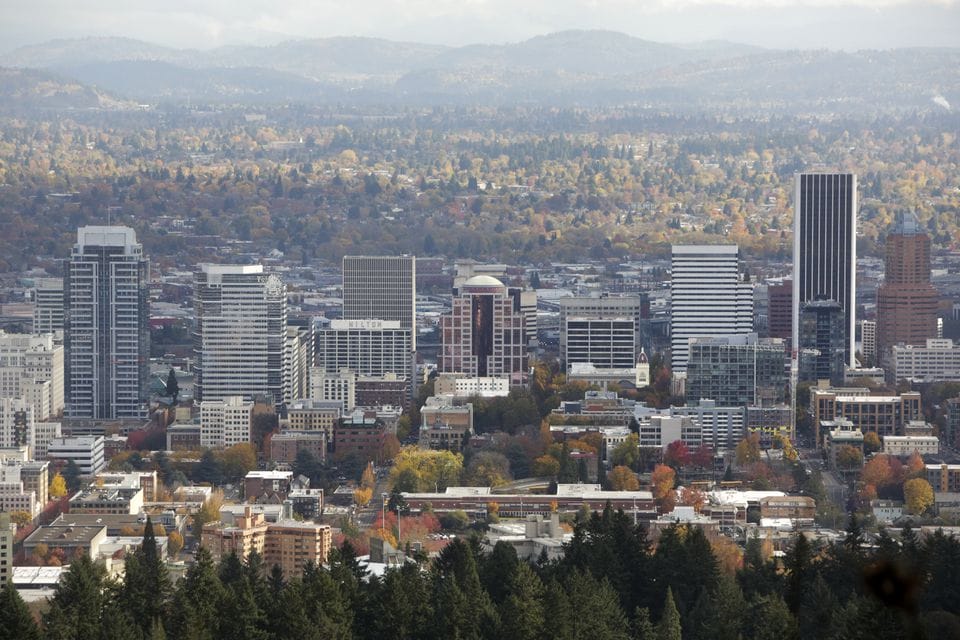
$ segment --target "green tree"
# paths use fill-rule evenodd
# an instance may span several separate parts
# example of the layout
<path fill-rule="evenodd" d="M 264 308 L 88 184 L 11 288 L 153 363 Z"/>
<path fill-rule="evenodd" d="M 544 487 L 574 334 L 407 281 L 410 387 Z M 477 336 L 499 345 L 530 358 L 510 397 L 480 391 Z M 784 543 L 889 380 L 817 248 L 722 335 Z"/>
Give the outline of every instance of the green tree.
<path fill-rule="evenodd" d="M 672 590 L 668 587 L 665 598 L 661 618 L 657 625 L 656 634 L 657 640 L 681 640 L 682 635 L 680 615 L 674 601 Z"/>
<path fill-rule="evenodd" d="M 71 494 L 71 495 L 79 490 L 81 486 L 81 474 L 79 468 L 74 460 L 70 459 L 67 462 L 63 470 L 62 474 L 66 482 L 68 490 Z"/>
<path fill-rule="evenodd" d="M 635 612 L 632 624 L 632 638 L 635 640 L 655 640 L 656 636 L 656 628 L 651 621 L 650 617 L 650 613 L 648 609 L 638 607 Z"/>
<path fill-rule="evenodd" d="M 8 581 L 0 591 L 0 638 L 14 640 L 40 640 L 41 636 L 40 630 L 29 610 L 12 583 Z"/>
<path fill-rule="evenodd" d="M 805 535 L 800 531 L 796 536 L 791 549 L 787 552 L 784 565 L 787 574 L 784 597 L 791 611 L 798 611 L 805 591 L 808 587 L 813 569 L 813 551 Z"/>
<path fill-rule="evenodd" d="M 520 640 L 536 640 L 541 636 L 545 622 L 543 603 L 543 586 L 540 580 L 527 563 L 518 563 L 513 574 L 510 578 L 507 589 L 508 595 L 502 606 L 502 616 L 503 628 L 509 631 L 511 637 Z"/>
<path fill-rule="evenodd" d="M 223 599 L 223 587 L 218 576 L 212 559 L 208 551 L 202 547 L 197 550 L 195 562 L 187 571 L 185 577 L 179 584 L 173 600 L 169 630 L 172 637 L 199 640 L 211 640 L 219 636 L 220 606 Z"/>
<path fill-rule="evenodd" d="M 62 576 L 50 601 L 50 607 L 44 618 L 46 637 L 55 640 L 64 640 L 82 638 L 99 638 L 101 630 L 100 619 L 105 601 L 104 593 L 105 575 L 103 568 L 96 564 L 85 554 L 80 554 L 71 561 L 69 570 Z"/>
<path fill-rule="evenodd" d="M 752 603 L 747 618 L 748 636 L 757 640 L 794 640 L 798 638 L 797 623 L 783 599 L 778 596 L 766 596 L 760 598 Z"/>
<path fill-rule="evenodd" d="M 179 386 L 175 372 L 175 370 L 171 367 L 168 374 L 165 385 L 167 397 L 169 396 L 173 405 L 177 404 L 179 396 Z"/>
<path fill-rule="evenodd" d="M 125 577 L 120 597 L 124 610 L 137 612 L 137 619 L 141 632 L 145 635 L 149 633 L 156 621 L 161 620 L 165 614 L 167 604 L 172 593 L 172 585 L 164 562 L 159 552 L 151 518 L 148 516 L 144 527 L 143 544 L 126 559 Z"/>

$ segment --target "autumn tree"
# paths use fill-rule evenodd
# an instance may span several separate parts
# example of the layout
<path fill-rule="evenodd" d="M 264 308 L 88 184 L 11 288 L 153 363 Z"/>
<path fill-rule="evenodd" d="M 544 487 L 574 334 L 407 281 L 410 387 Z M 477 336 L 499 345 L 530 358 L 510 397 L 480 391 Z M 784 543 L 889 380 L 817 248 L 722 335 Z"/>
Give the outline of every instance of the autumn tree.
<path fill-rule="evenodd" d="M 360 487 L 353 491 L 353 500 L 358 507 L 363 508 L 368 505 L 372 498 L 372 488 Z"/>
<path fill-rule="evenodd" d="M 688 446 L 681 440 L 677 440 L 669 443 L 665 451 L 663 461 L 666 464 L 676 469 L 682 468 L 688 465 L 691 461 L 691 456 Z"/>
<path fill-rule="evenodd" d="M 759 438 L 759 434 L 755 433 L 751 433 L 739 442 L 736 448 L 736 462 L 738 466 L 744 466 L 756 463 L 760 461 L 761 457 Z"/>
<path fill-rule="evenodd" d="M 391 486 L 403 485 L 401 490 L 418 492 L 439 490 L 443 491 L 447 486 L 458 486 L 463 466 L 463 458 L 461 454 L 448 451 L 437 451 L 420 448 L 416 446 L 408 446 L 402 448 L 395 458 L 395 462 L 390 475 Z"/>
<path fill-rule="evenodd" d="M 365 489 L 369 489 L 371 492 L 375 489 L 376 483 L 376 479 L 372 462 L 369 462 L 364 468 L 360 481 L 360 486 Z"/>
<path fill-rule="evenodd" d="M 863 457 L 861 451 L 857 448 L 850 445 L 842 445 L 836 453 L 836 461 L 837 467 L 843 470 L 851 470 L 860 466 L 863 461 Z"/>
<path fill-rule="evenodd" d="M 676 472 L 667 465 L 657 464 L 651 475 L 652 492 L 654 498 L 660 506 L 662 511 L 666 512 L 671 511 L 675 501 L 674 489 Z"/>
<path fill-rule="evenodd" d="M 607 478 L 612 490 L 617 491 L 634 491 L 639 490 L 640 486 L 639 480 L 634 472 L 630 470 L 627 466 L 620 465 L 615 467 L 608 473 Z"/>
<path fill-rule="evenodd" d="M 559 460 L 551 455 L 544 455 L 534 459 L 532 472 L 535 477 L 556 477 L 559 472 L 560 466 Z"/>
<path fill-rule="evenodd" d="M 913 514 L 923 514 L 934 502 L 934 493 L 932 487 L 926 479 L 920 478 L 914 478 L 907 481 L 903 486 L 905 504 L 909 512 Z"/>
<path fill-rule="evenodd" d="M 49 490 L 49 494 L 51 498 L 58 499 L 65 497 L 67 493 L 67 485 L 63 475 L 56 473 L 50 481 Z"/>
<path fill-rule="evenodd" d="M 863 444 L 865 452 L 868 456 L 881 450 L 882 444 L 879 435 L 873 431 L 868 431 L 864 436 Z"/>

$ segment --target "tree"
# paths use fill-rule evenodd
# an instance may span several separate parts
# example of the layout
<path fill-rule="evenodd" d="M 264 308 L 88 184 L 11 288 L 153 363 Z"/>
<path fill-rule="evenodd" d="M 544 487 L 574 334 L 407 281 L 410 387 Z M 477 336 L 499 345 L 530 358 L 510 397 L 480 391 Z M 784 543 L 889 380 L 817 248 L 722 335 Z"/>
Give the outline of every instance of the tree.
<path fill-rule="evenodd" d="M 408 446 L 402 448 L 395 458 L 395 462 L 390 475 L 391 484 L 396 486 L 400 478 L 406 476 L 416 487 L 404 490 L 425 491 L 444 490 L 447 486 L 457 486 L 463 467 L 463 458 L 461 454 L 448 451 L 437 451 L 420 448 L 416 446 Z"/>
<path fill-rule="evenodd" d="M 836 463 L 838 468 L 845 470 L 850 470 L 858 468 L 863 462 L 863 455 L 859 449 L 850 445 L 842 445 L 836 453 Z"/>
<path fill-rule="evenodd" d="M 878 452 L 883 447 L 879 435 L 873 431 L 869 431 L 864 436 L 863 442 L 865 453 L 868 455 Z"/>
<path fill-rule="evenodd" d="M 81 484 L 81 475 L 79 467 L 73 459 L 69 459 L 66 464 L 63 470 L 63 475 L 69 492 L 73 493 L 74 492 L 79 491 Z"/>
<path fill-rule="evenodd" d="M 127 557 L 125 568 L 126 572 L 121 597 L 124 611 L 136 611 L 140 629 L 143 634 L 149 633 L 154 621 L 162 619 L 165 612 L 167 602 L 172 592 L 172 587 L 167 570 L 158 550 L 155 529 L 148 515 L 143 531 L 143 543 L 134 553 Z"/>
<path fill-rule="evenodd" d="M 675 478 L 675 471 L 669 466 L 658 464 L 654 469 L 651 475 L 652 492 L 654 499 L 659 502 L 663 511 L 667 511 L 671 510 L 675 500 L 674 492 Z"/>
<path fill-rule="evenodd" d="M 21 528 L 29 525 L 33 522 L 33 517 L 28 511 L 14 511 L 10 513 L 11 521 Z"/>
<path fill-rule="evenodd" d="M 923 514 L 934 502 L 934 493 L 932 488 L 928 481 L 922 478 L 914 478 L 907 481 L 904 485 L 904 500 L 908 511 L 913 514 Z"/>
<path fill-rule="evenodd" d="M 626 437 L 624 441 L 615 447 L 611 455 L 611 463 L 616 466 L 626 466 L 632 469 L 636 469 L 639 456 L 639 439 L 637 433 L 632 433 Z"/>
<path fill-rule="evenodd" d="M 864 465 L 861 471 L 861 480 L 866 484 L 873 485 L 879 491 L 893 483 L 895 479 L 890 464 L 890 458 L 885 455 L 876 455 Z"/>
<path fill-rule="evenodd" d="M 226 480 L 236 481 L 242 479 L 248 472 L 257 469 L 257 451 L 253 444 L 249 443 L 240 443 L 232 446 L 223 451 L 220 457 L 221 461 L 221 467 Z"/>
<path fill-rule="evenodd" d="M 759 434 L 755 433 L 751 433 L 739 442 L 736 448 L 736 462 L 738 466 L 744 466 L 759 462 L 761 458 L 760 453 Z"/>
<path fill-rule="evenodd" d="M 761 597 L 753 603 L 747 617 L 748 637 L 754 638 L 758 640 L 794 640 L 798 637 L 797 622 L 786 604 L 781 597 L 773 595 Z"/>
<path fill-rule="evenodd" d="M 637 491 L 640 487 L 639 481 L 635 473 L 625 466 L 621 465 L 613 468 L 608 474 L 607 478 L 612 490 L 619 491 Z"/>
<path fill-rule="evenodd" d="M 668 587 L 663 607 L 663 611 L 659 623 L 657 624 L 656 635 L 657 640 L 681 640 L 682 634 L 680 616 L 673 598 L 672 589 Z"/>
<path fill-rule="evenodd" d="M 41 636 L 40 630 L 29 609 L 9 579 L 0 591 L 0 637 L 21 640 L 40 640 Z"/>
<path fill-rule="evenodd" d="M 480 451 L 472 456 L 464 474 L 464 480 L 467 485 L 495 487 L 504 484 L 512 479 L 509 462 L 504 454 L 494 451 Z"/>
<path fill-rule="evenodd" d="M 175 370 L 171 367 L 168 374 L 165 385 L 166 389 L 166 393 L 171 399 L 173 405 L 177 405 L 179 394 L 179 386 L 175 372 Z"/>
<path fill-rule="evenodd" d="M 905 479 L 921 478 L 925 476 L 925 464 L 922 458 L 917 451 L 914 451 L 909 458 L 903 470 Z"/>
<path fill-rule="evenodd" d="M 550 455 L 544 455 L 534 459 L 532 472 L 535 477 L 555 477 L 559 474 L 560 465 L 559 461 L 554 457 Z"/>
<path fill-rule="evenodd" d="M 84 553 L 71 561 L 70 568 L 61 578 L 50 601 L 50 608 L 44 618 L 46 637 L 56 640 L 65 640 L 77 638 L 99 638 L 101 633 L 100 614 L 105 603 L 104 585 L 105 571 Z"/>
<path fill-rule="evenodd" d="M 175 557 L 184 547 L 184 540 L 181 534 L 177 531 L 173 531 L 168 534 L 167 538 L 168 552 L 171 557 Z"/>
<path fill-rule="evenodd" d="M 49 494 L 51 498 L 58 499 L 65 497 L 67 494 L 68 488 L 64 476 L 57 472 L 50 481 L 49 490 Z"/>
<path fill-rule="evenodd" d="M 688 465 L 691 461 L 691 455 L 687 446 L 681 439 L 673 442 L 669 443 L 664 454 L 664 463 L 676 469 L 682 468 Z"/>
<path fill-rule="evenodd" d="M 353 491 L 353 498 L 356 505 L 361 508 L 367 507 L 372 498 L 372 489 L 364 487 L 359 487 Z"/>
<path fill-rule="evenodd" d="M 514 571 L 509 579 L 507 587 L 508 594 L 502 608 L 502 621 L 504 629 L 508 629 L 510 637 L 519 640 L 537 640 L 542 636 L 545 618 L 542 600 L 543 596 L 543 586 L 540 579 L 526 562 L 520 562 L 515 565 Z"/>

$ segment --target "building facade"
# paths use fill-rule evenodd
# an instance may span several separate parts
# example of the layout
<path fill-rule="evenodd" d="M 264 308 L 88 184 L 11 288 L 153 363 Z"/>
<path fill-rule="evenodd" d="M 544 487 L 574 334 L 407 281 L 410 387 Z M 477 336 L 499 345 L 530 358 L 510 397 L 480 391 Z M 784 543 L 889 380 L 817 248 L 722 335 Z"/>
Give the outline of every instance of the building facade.
<path fill-rule="evenodd" d="M 846 350 L 848 346 L 845 315 L 840 304 L 832 300 L 818 300 L 803 304 L 800 310 L 799 321 L 799 337 L 801 348 L 798 355 L 799 361 L 799 380 L 807 381 L 829 380 L 831 384 L 839 385 L 843 382 L 846 365 Z"/>
<path fill-rule="evenodd" d="M 524 322 L 522 314 L 516 311 L 506 288 L 500 281 L 488 276 L 475 276 L 464 283 L 458 296 L 453 299 L 451 313 L 441 317 L 442 347 L 438 363 L 440 372 L 459 373 L 467 377 L 490 377 L 505 376 L 510 378 L 512 385 L 522 384 L 526 366 L 526 343 L 524 333 Z"/>
<path fill-rule="evenodd" d="M 820 426 L 823 421 L 847 420 L 864 433 L 873 432 L 882 437 L 889 435 L 904 435 L 907 423 L 922 419 L 920 392 L 907 392 L 897 396 L 873 395 L 866 389 L 811 389 L 811 410 L 817 442 L 820 443 Z"/>
<path fill-rule="evenodd" d="M 896 380 L 911 380 L 925 382 L 960 381 L 960 348 L 949 339 L 927 339 L 924 346 L 902 345 L 893 346 L 891 350 L 894 376 Z"/>
<path fill-rule="evenodd" d="M 50 460 L 57 460 L 67 463 L 71 460 L 76 464 L 81 475 L 92 476 L 100 472 L 106 465 L 104 454 L 104 436 L 75 436 L 69 437 L 57 438 L 50 442 L 47 455 Z"/>
<path fill-rule="evenodd" d="M 33 326 L 32 330 L 34 334 L 51 333 L 62 337 L 64 328 L 64 280 L 60 278 L 37 278 L 34 283 L 34 303 Z"/>
<path fill-rule="evenodd" d="M 856 175 L 836 173 L 801 173 L 796 176 L 794 227 L 793 324 L 793 352 L 810 347 L 799 339 L 800 310 L 805 304 L 816 301 L 827 300 L 839 303 L 844 331 L 844 361 L 850 366 L 855 366 L 856 242 L 857 184 Z"/>
<path fill-rule="evenodd" d="M 689 344 L 690 352 L 687 368 L 686 394 L 688 405 L 697 405 L 701 399 L 711 399 L 721 406 L 740 406 L 783 403 L 788 399 L 787 392 L 786 355 L 782 339 L 758 339 L 756 333 L 743 336 L 730 336 L 719 338 L 693 338 Z"/>
<path fill-rule="evenodd" d="M 344 256 L 343 261 L 343 319 L 348 320 L 361 320 L 374 319 L 399 322 L 399 328 L 410 332 L 410 351 L 416 351 L 416 260 L 413 255 L 395 256 Z"/>
<path fill-rule="evenodd" d="M 395 320 L 367 319 L 352 320 L 339 319 L 331 321 L 329 328 L 317 331 L 317 367 L 327 374 L 337 374 L 342 370 L 347 369 L 361 376 L 381 376 L 392 374 L 404 379 L 412 378 L 413 357 L 412 352 L 413 338 L 411 330 L 402 327 L 402 322 Z"/>
<path fill-rule="evenodd" d="M 245 399 L 241 396 L 230 396 L 218 401 L 204 401 L 200 403 L 200 436 L 201 446 L 205 448 L 225 448 L 238 444 L 251 442 L 251 435 L 254 403 Z"/>
<path fill-rule="evenodd" d="M 921 227 L 915 215 L 911 213 L 900 213 L 886 240 L 886 249 L 884 282 L 877 290 L 877 336 L 878 348 L 885 358 L 889 350 L 897 344 L 923 346 L 927 340 L 937 337 L 937 312 L 939 296 L 931 281 L 930 254 L 930 239 Z"/>
<path fill-rule="evenodd" d="M 568 320 L 575 319 L 595 318 L 599 319 L 610 318 L 628 319 L 632 320 L 634 334 L 634 350 L 640 342 L 639 330 L 643 312 L 642 298 L 638 296 L 606 296 L 604 297 L 580 297 L 564 298 L 557 301 L 559 307 L 560 337 L 560 360 L 568 370 L 571 362 L 567 353 L 567 328 Z M 633 352 L 630 357 L 635 358 L 637 353 Z M 626 366 L 631 368 L 635 360 Z M 585 362 L 583 359 L 574 361 Z M 595 363 L 598 368 L 602 365 Z"/>
<path fill-rule="evenodd" d="M 195 397 L 197 401 L 220 401 L 231 396 L 241 396 L 247 399 L 266 396 L 277 404 L 284 401 L 284 361 L 286 342 L 286 288 L 278 277 L 265 273 L 262 265 L 224 265 L 202 264 L 194 277 L 194 302 L 196 321 L 193 338 L 194 352 Z"/>
<path fill-rule="evenodd" d="M 40 421 L 60 415 L 64 407 L 64 350 L 62 345 L 56 344 L 52 333 L 35 335 L 9 334 L 0 331 L 0 398 L 26 398 L 33 404 L 35 417 Z"/>
<path fill-rule="evenodd" d="M 690 338 L 715 337 L 750 334 L 753 330 L 753 302 L 752 285 L 741 278 L 739 250 L 736 245 L 673 245 L 672 250 L 671 275 L 671 369 L 676 376 L 686 375 Z"/>
<path fill-rule="evenodd" d="M 148 317 L 148 294 L 149 266 L 132 228 L 113 226 L 88 226 L 78 229 L 78 239 L 66 268 L 65 291 L 65 349 L 66 415 L 75 419 L 140 419 L 146 415 L 145 390 L 148 377 L 149 344 Z"/>
<path fill-rule="evenodd" d="M 575 364 L 591 364 L 600 369 L 627 369 L 635 366 L 636 342 L 636 323 L 632 317 L 603 317 L 567 316 L 565 329 L 566 345 L 565 363 L 568 370 Z"/>

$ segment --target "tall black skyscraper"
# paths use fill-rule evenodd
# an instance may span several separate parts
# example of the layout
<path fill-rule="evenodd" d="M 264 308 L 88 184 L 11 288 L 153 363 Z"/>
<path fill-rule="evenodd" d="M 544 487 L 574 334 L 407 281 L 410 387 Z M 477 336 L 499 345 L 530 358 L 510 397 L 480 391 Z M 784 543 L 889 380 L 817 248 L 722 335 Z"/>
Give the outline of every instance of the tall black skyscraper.
<path fill-rule="evenodd" d="M 855 174 L 829 173 L 804 173 L 797 175 L 796 186 L 794 231 L 793 324 L 793 350 L 816 347 L 800 343 L 799 319 L 801 307 L 810 302 L 831 300 L 840 304 L 843 315 L 845 353 L 844 358 L 850 367 L 854 365 L 856 265 L 856 217 L 857 205 L 856 178 Z"/>

